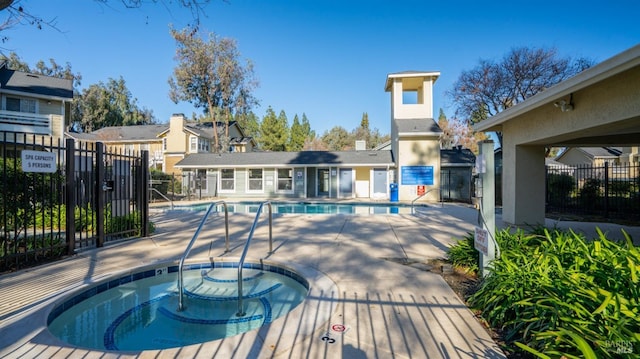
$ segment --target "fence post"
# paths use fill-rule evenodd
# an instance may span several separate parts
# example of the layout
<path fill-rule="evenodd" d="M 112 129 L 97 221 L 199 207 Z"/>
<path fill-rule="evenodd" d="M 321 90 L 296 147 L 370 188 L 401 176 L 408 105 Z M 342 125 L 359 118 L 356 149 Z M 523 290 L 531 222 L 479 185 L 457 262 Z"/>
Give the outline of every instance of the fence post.
<path fill-rule="evenodd" d="M 96 177 L 95 190 L 96 206 L 95 210 L 96 216 L 96 228 L 97 232 L 96 245 L 98 247 L 103 247 L 105 235 L 104 220 L 105 215 L 104 211 L 105 203 L 105 197 L 106 191 L 102 188 L 105 180 L 104 155 L 104 144 L 100 142 L 96 142 L 96 157 L 95 161 L 96 165 Z"/>
<path fill-rule="evenodd" d="M 75 209 L 76 205 L 75 200 L 75 189 L 76 185 L 75 180 L 75 143 L 73 138 L 67 138 L 65 145 L 65 192 L 66 212 L 65 239 L 67 243 L 67 254 L 70 255 L 75 253 Z"/>
<path fill-rule="evenodd" d="M 143 149 L 142 153 L 140 173 L 141 171 L 141 185 L 142 191 L 139 191 L 142 193 L 141 208 L 141 237 L 149 237 L 148 228 L 149 218 L 148 219 L 149 210 L 149 151 Z"/>
<path fill-rule="evenodd" d="M 187 185 L 188 199 L 190 202 L 191 198 L 191 172 L 189 172 L 187 174 L 188 176 Z M 183 186 L 184 188 L 184 183 Z"/>
<path fill-rule="evenodd" d="M 604 214 L 605 218 L 609 218 L 609 163 L 605 161 L 604 166 L 604 190 L 605 194 L 604 203 Z"/>

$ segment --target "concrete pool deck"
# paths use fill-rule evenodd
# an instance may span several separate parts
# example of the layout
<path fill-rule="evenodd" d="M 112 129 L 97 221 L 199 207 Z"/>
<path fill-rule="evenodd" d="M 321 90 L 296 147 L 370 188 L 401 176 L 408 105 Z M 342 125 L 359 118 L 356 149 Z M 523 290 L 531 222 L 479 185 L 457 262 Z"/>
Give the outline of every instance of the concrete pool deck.
<path fill-rule="evenodd" d="M 337 285 L 337 292 L 327 294 L 321 298 L 308 298 L 304 307 L 258 330 L 229 338 L 181 348 L 124 354 L 86 350 L 65 345 L 51 336 L 46 329 L 46 317 L 55 302 L 78 286 L 130 268 L 179 258 L 203 216 L 189 212 L 152 214 L 157 230 L 151 237 L 122 242 L 99 249 L 84 251 L 64 260 L 0 276 L 0 357 L 31 358 L 121 357 L 164 358 L 375 358 L 504 358 L 504 354 L 469 310 L 439 275 L 414 266 L 400 264 L 404 258 L 417 263 L 433 258 L 443 258 L 449 245 L 473 229 L 477 216 L 474 209 L 464 206 L 446 204 L 442 207 L 422 208 L 420 215 L 274 215 L 273 224 L 274 253 L 268 255 L 268 227 L 265 215 L 256 230 L 248 256 L 283 263 L 294 263 L 313 268 L 327 275 Z M 211 256 L 239 257 L 253 220 L 253 215 L 230 214 L 230 253 L 224 253 L 224 216 L 215 216 L 207 223 L 190 258 L 206 258 L 210 240 L 214 243 Z M 307 305 L 328 311 L 329 321 L 307 315 Z M 297 328 L 303 325 L 313 325 L 316 329 L 309 335 L 301 335 Z M 635 239 L 640 236 L 635 227 L 628 227 Z"/>

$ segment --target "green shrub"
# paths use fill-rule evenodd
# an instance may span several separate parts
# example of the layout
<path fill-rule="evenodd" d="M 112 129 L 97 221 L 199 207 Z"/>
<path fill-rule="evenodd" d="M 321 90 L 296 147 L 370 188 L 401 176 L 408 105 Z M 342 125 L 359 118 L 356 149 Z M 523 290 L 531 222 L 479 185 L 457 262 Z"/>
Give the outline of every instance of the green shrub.
<path fill-rule="evenodd" d="M 448 252 L 448 260 L 455 266 L 464 268 L 475 273 L 478 273 L 479 263 L 479 253 L 474 246 L 474 233 L 468 233 L 464 238 L 459 240 L 456 244 L 451 247 Z"/>
<path fill-rule="evenodd" d="M 569 175 L 565 174 L 550 174 L 547 178 L 547 187 L 549 202 L 550 205 L 559 206 L 567 203 L 571 195 L 575 189 L 575 181 L 573 177 Z"/>
<path fill-rule="evenodd" d="M 592 209 L 597 207 L 598 200 L 602 197 L 601 182 L 599 179 L 591 178 L 587 179 L 580 190 L 580 199 L 582 206 Z"/>
<path fill-rule="evenodd" d="M 593 240 L 587 240 L 582 236 L 572 232 L 546 231 L 544 236 L 531 235 L 514 238 L 511 242 L 519 245 L 502 247 L 501 257 L 492 262 L 489 275 L 485 277 L 479 289 L 469 300 L 470 305 L 481 310 L 483 316 L 492 327 L 504 330 L 505 338 L 509 344 L 541 357 L 583 357 L 604 358 L 633 357 L 640 352 L 640 252 L 627 235 L 626 243 L 617 243 L 609 240 L 598 230 L 599 237 Z"/>

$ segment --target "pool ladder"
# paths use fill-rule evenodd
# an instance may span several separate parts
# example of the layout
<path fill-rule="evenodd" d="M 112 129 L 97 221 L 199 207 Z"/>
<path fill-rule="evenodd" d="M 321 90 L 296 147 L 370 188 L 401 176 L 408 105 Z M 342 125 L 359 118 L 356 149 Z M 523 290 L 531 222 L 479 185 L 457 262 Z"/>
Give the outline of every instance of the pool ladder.
<path fill-rule="evenodd" d="M 221 204 L 224 206 L 225 220 L 225 252 L 229 252 L 229 235 L 228 212 L 226 201 L 218 201 L 211 204 L 208 208 L 205 214 L 195 232 L 179 262 L 178 277 L 178 293 L 179 297 L 178 302 L 178 311 L 182 311 L 184 308 L 184 303 L 183 299 L 184 293 L 184 288 L 183 271 L 184 263 L 200 233 L 206 221 L 214 208 Z"/>
<path fill-rule="evenodd" d="M 256 216 L 252 225 L 246 242 L 241 256 L 238 265 L 238 309 L 237 316 L 244 316 L 245 314 L 243 306 L 243 275 L 242 273 L 246 256 L 253 237 L 254 232 L 259 220 L 260 215 L 265 204 L 268 206 L 269 214 L 268 218 L 269 222 L 269 250 L 268 254 L 271 254 L 273 251 L 272 240 L 272 207 L 271 202 L 267 201 L 261 203 L 257 211 Z"/>
<path fill-rule="evenodd" d="M 272 228 L 272 207 L 271 202 L 265 201 L 259 206 L 254 220 L 238 264 L 238 309 L 237 316 L 245 316 L 243 305 L 243 269 L 246 256 L 252 240 L 255 229 L 259 221 L 259 217 L 262 212 L 264 205 L 268 205 L 269 214 L 268 218 L 269 224 L 269 254 L 273 253 Z M 189 253 L 203 226 L 210 214 L 213 208 L 220 204 L 224 204 L 225 216 L 225 228 L 226 232 L 225 245 L 225 253 L 229 251 L 228 213 L 226 202 L 222 201 L 218 201 L 210 205 L 207 211 L 187 247 L 180 261 L 179 267 L 178 282 L 179 299 L 178 310 L 181 311 L 185 308 L 183 299 L 184 293 L 183 272 L 184 262 Z"/>

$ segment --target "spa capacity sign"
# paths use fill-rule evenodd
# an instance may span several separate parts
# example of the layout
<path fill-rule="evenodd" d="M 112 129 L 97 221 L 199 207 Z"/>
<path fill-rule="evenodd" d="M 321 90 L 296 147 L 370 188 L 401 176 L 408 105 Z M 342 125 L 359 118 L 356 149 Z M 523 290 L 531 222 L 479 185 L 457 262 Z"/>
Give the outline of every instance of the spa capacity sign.
<path fill-rule="evenodd" d="M 49 152 L 43 151 L 23 150 L 21 154 L 22 170 L 25 172 L 52 173 L 56 172 L 56 158 L 55 154 Z"/>

